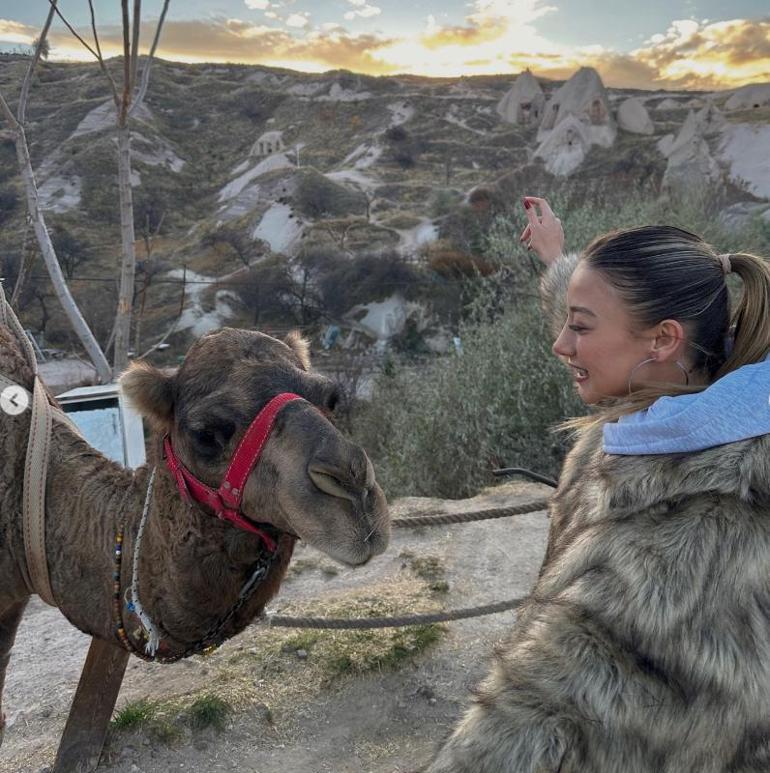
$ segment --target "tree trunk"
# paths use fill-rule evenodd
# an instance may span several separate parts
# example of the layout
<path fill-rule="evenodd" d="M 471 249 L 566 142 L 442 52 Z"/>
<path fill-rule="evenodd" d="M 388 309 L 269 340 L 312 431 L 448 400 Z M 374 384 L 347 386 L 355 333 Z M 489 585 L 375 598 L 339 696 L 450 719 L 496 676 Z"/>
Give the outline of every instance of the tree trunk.
<path fill-rule="evenodd" d="M 131 181 L 130 133 L 127 124 L 118 127 L 118 159 L 122 254 L 118 308 L 116 318 L 113 366 L 115 378 L 128 366 L 128 352 L 130 344 L 130 333 L 136 262 L 135 257 L 135 238 Z"/>
<path fill-rule="evenodd" d="M 55 292 L 69 321 L 95 367 L 100 382 L 106 383 L 112 380 L 112 373 L 108 362 L 70 293 L 54 250 L 41 208 L 25 134 L 22 126 L 18 125 L 15 129 L 15 143 L 20 170 L 26 193 L 28 208 L 39 246 Z"/>

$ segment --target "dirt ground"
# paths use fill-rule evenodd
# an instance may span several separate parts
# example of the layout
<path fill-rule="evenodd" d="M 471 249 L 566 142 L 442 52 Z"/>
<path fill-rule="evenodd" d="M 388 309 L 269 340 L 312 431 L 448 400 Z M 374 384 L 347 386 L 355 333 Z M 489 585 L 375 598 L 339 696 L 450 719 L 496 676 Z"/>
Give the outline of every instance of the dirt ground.
<path fill-rule="evenodd" d="M 155 717 L 111 729 L 98 770 L 125 773 L 164 771 L 245 771 L 257 773 L 416 773 L 426 765 L 469 701 L 469 690 L 485 674 L 493 647 L 504 640 L 516 613 L 509 612 L 430 628 L 428 639 L 415 629 L 397 629 L 375 635 L 278 630 L 255 624 L 208 657 L 197 656 L 175 665 L 154 665 L 131 659 L 118 700 L 117 711 L 143 700 L 155 708 Z M 280 614 L 335 614 L 344 611 L 366 615 L 366 609 L 407 612 L 472 606 L 522 596 L 531 588 L 545 549 L 548 520 L 543 511 L 488 522 L 395 531 L 388 551 L 363 568 L 349 569 L 335 564 L 309 547 L 298 546 L 289 577 L 269 609 Z M 19 632 L 9 668 L 4 705 L 8 721 L 0 756 L 0 773 L 39 773 L 51 766 L 90 640 L 36 598 L 30 605 Z M 453 512 L 524 503 L 548 496 L 553 489 L 529 482 L 498 486 L 473 499 L 455 502 L 406 498 L 393 504 L 394 517 L 438 509 Z M 220 725 L 190 722 L 192 703 L 201 696 L 213 695 L 228 708 Z"/>

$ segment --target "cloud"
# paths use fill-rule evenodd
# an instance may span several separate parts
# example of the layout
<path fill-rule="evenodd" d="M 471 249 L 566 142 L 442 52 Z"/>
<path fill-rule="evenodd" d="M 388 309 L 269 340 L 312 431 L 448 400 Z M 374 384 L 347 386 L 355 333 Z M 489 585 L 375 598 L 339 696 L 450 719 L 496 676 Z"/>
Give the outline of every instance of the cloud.
<path fill-rule="evenodd" d="M 308 13 L 295 13 L 289 15 L 285 22 L 287 26 L 301 29 L 307 27 L 310 22 Z"/>
<path fill-rule="evenodd" d="M 37 29 L 13 20 L 4 19 L 0 19 L 0 41 L 16 44 L 28 44 L 36 37 L 39 31 Z"/>
<path fill-rule="evenodd" d="M 265 10 L 269 8 L 270 4 L 270 0 L 244 0 L 246 6 L 251 9 L 256 10 Z"/>
<path fill-rule="evenodd" d="M 366 3 L 366 0 L 348 0 L 352 5 L 356 6 L 356 10 L 347 11 L 344 15 L 345 20 L 352 20 L 358 17 L 368 18 L 382 14 L 381 13 L 381 8 Z"/>
<path fill-rule="evenodd" d="M 508 41 L 513 38 L 528 34 L 533 38 L 539 37 L 531 25 L 535 20 L 555 11 L 557 8 L 545 4 L 544 0 L 476 0 L 471 5 L 473 10 L 464 20 L 464 25 L 446 26 L 437 25 L 434 17 L 430 14 L 426 29 L 420 40 L 421 44 L 430 50 L 434 50 L 447 46 L 460 46 L 471 47 L 483 45 L 495 41 Z M 481 59 L 491 59 L 480 51 Z"/>
<path fill-rule="evenodd" d="M 340 68 L 375 74 L 393 74 L 398 68 L 377 58 L 377 51 L 392 43 L 392 39 L 372 34 L 353 35 L 337 25 L 330 29 L 286 30 L 236 19 L 215 18 L 191 20 L 166 20 L 158 51 L 158 57 L 174 60 L 192 62 L 235 62 L 279 66 L 314 72 Z M 119 55 L 122 51 L 121 29 L 116 25 L 104 26 L 100 31 L 100 40 L 106 56 Z M 66 31 L 52 30 L 51 41 L 54 52 L 67 46 L 68 52 L 75 52 L 78 58 L 87 60 L 91 58 L 72 38 Z M 155 30 L 155 21 L 147 21 L 142 24 L 142 41 L 151 41 Z M 36 29 L 28 28 L 32 38 L 38 33 Z M 0 24 L 0 40 L 4 28 Z M 78 31 L 87 34 L 87 30 Z"/>
<path fill-rule="evenodd" d="M 737 19 L 710 23 L 687 20 L 673 21 L 664 36 L 656 35 L 629 55 L 631 59 L 646 66 L 655 73 L 654 82 L 673 88 L 717 88 L 754 81 L 770 79 L 770 19 L 754 20 Z"/>

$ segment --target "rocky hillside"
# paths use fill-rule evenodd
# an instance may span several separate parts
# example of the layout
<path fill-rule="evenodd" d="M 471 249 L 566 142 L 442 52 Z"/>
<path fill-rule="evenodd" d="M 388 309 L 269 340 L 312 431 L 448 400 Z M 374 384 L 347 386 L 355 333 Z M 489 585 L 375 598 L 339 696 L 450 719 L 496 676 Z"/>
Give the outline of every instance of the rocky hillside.
<path fill-rule="evenodd" d="M 140 259 L 137 302 L 143 313 L 137 348 L 156 341 L 181 309 L 171 341 L 175 350 L 221 322 L 274 327 L 336 323 L 373 341 L 401 333 L 416 308 L 427 319 L 434 275 L 453 276 L 445 265 L 479 249 L 464 242 L 456 223 L 463 210 L 484 208 L 490 195 L 510 203 L 519 193 L 551 190 L 564 178 L 621 192 L 636 184 L 675 195 L 689 189 L 720 191 L 726 219 L 737 222 L 770 209 L 770 100 L 767 87 L 711 94 L 606 90 L 594 71 L 581 70 L 567 83 L 540 81 L 525 73 L 517 83 L 509 75 L 446 80 L 409 77 L 367 77 L 339 71 L 315 75 L 250 66 L 186 65 L 160 61 L 154 64 L 149 92 L 134 127 L 134 190 Z M 113 114 L 103 75 L 91 64 L 42 64 L 32 86 L 28 134 L 41 195 L 64 268 L 87 315 L 103 341 L 111 331 L 119 242 Z M 15 277 L 23 253 L 24 201 L 11 140 L 0 138 L 0 241 L 6 278 Z M 38 263 L 33 265 L 23 305 L 27 323 L 61 346 L 68 340 Z M 22 57 L 0 59 L 0 90 L 14 100 L 27 63 Z M 358 274 L 352 263 L 369 257 Z"/>

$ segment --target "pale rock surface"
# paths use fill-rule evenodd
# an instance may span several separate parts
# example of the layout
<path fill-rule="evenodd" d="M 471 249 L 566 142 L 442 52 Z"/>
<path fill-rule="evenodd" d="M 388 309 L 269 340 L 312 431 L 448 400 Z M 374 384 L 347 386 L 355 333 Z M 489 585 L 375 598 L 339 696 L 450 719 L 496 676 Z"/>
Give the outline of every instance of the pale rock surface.
<path fill-rule="evenodd" d="M 723 132 L 717 151 L 717 157 L 727 165 L 729 178 L 734 182 L 745 187 L 748 192 L 758 197 L 770 199 L 770 124 L 730 124 Z"/>
<path fill-rule="evenodd" d="M 607 92 L 599 75 L 595 69 L 588 67 L 582 67 L 564 84 L 554 93 L 546 105 L 538 136 L 539 141 L 547 138 L 547 132 L 557 127 L 569 116 L 573 116 L 585 126 L 590 143 L 610 147 L 614 142 L 616 131 L 615 123 L 610 110 Z"/>
<path fill-rule="evenodd" d="M 631 133 L 649 135 L 654 133 L 654 125 L 645 106 L 641 100 L 636 97 L 632 97 L 623 101 L 618 108 L 617 117 L 618 124 L 620 128 Z"/>
<path fill-rule="evenodd" d="M 727 101 L 724 106 L 726 110 L 732 110 L 752 108 L 758 108 L 766 105 L 770 105 L 770 83 L 765 83 L 761 84 L 751 84 L 737 89 Z"/>
<path fill-rule="evenodd" d="M 666 110 L 681 109 L 685 106 L 681 102 L 671 98 L 667 97 L 657 104 L 655 108 L 657 110 Z"/>
<path fill-rule="evenodd" d="M 711 154 L 707 141 L 696 131 L 686 142 L 676 143 L 676 147 L 670 152 L 668 164 L 663 178 L 662 185 L 663 190 L 670 192 L 687 192 L 702 191 L 709 187 L 717 187 L 721 185 L 722 175 L 720 168 Z"/>
<path fill-rule="evenodd" d="M 526 125 L 532 123 L 538 124 L 542 118 L 545 102 L 545 96 L 539 83 L 530 71 L 526 70 L 518 76 L 512 87 L 501 99 L 496 108 L 497 112 L 504 121 L 514 124 Z"/>
<path fill-rule="evenodd" d="M 267 242 L 273 252 L 282 253 L 287 253 L 299 238 L 302 232 L 302 227 L 293 214 L 291 207 L 285 204 L 274 203 L 264 214 L 259 224 L 252 234 L 252 238 Z"/>
<path fill-rule="evenodd" d="M 544 159 L 546 171 L 557 176 L 568 176 L 577 169 L 584 159 L 591 145 L 589 134 L 584 124 L 573 115 L 569 115 L 551 131 L 535 152 L 534 157 Z"/>

